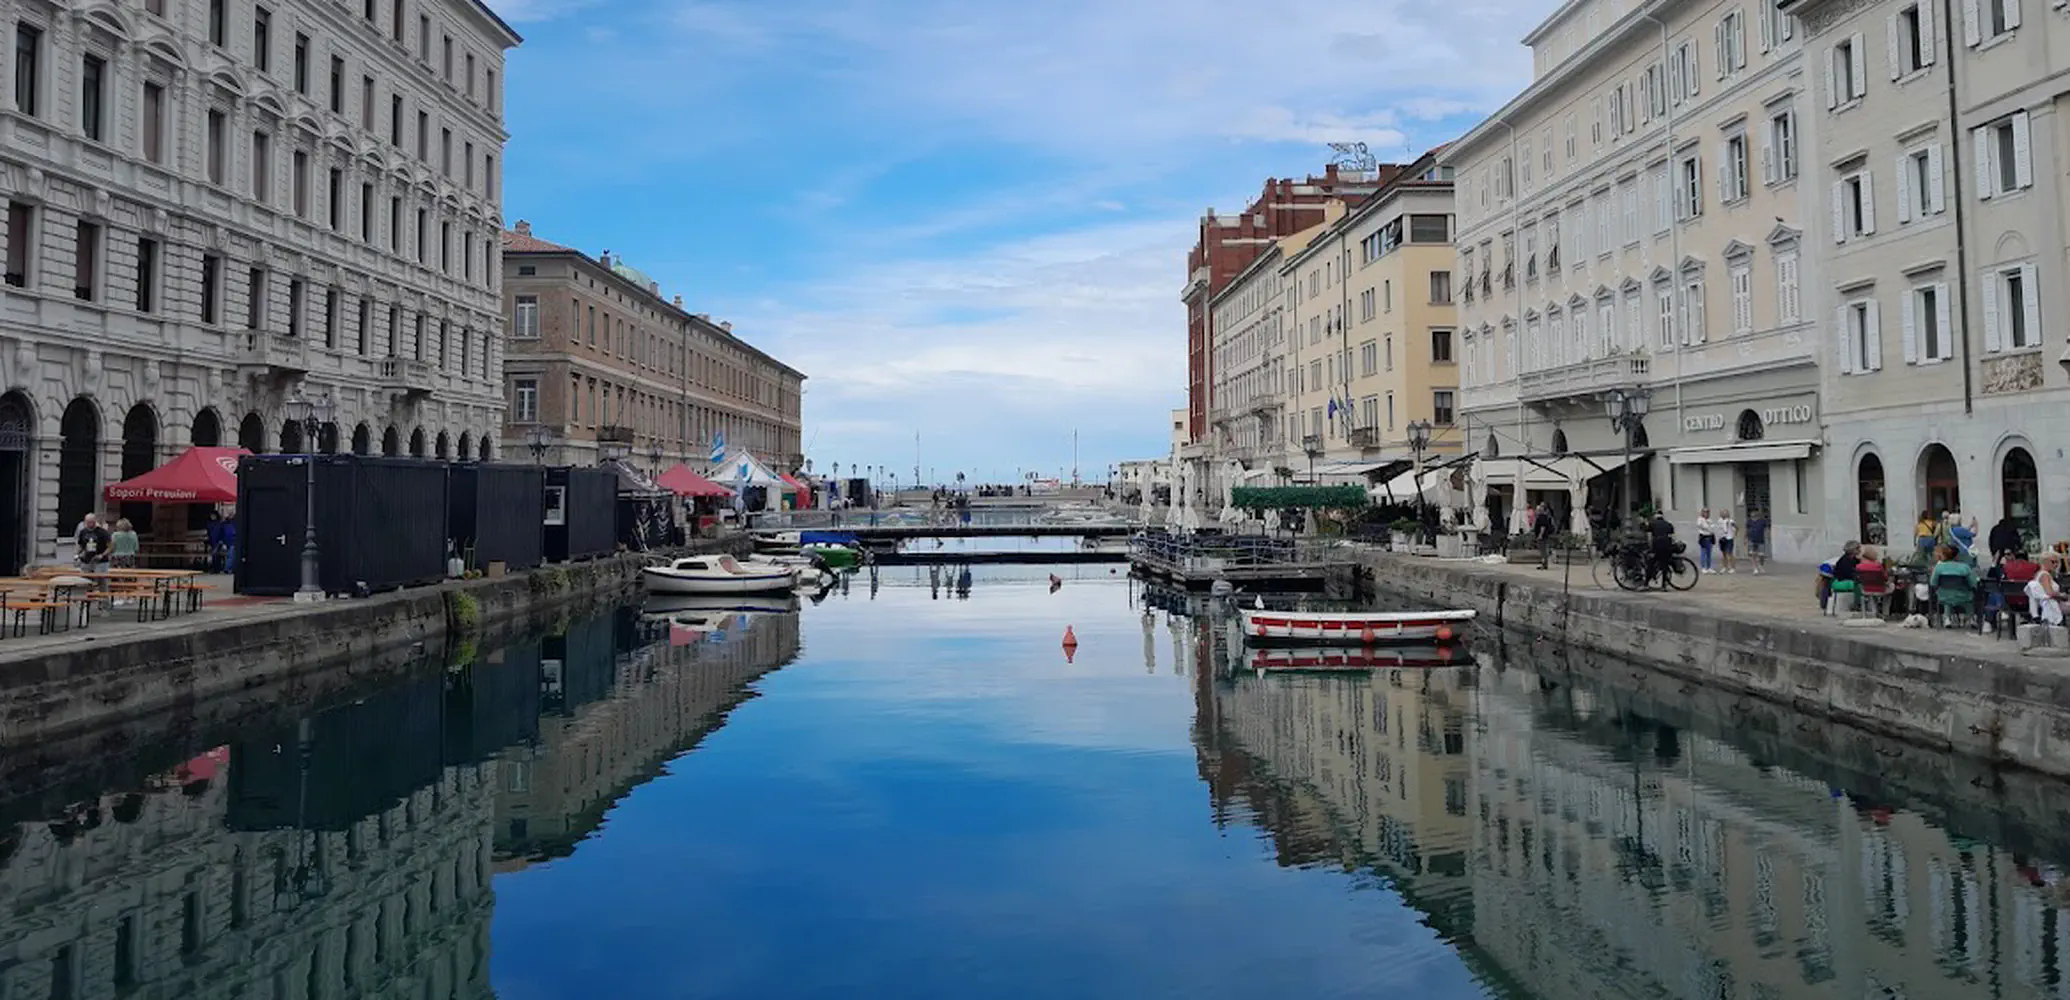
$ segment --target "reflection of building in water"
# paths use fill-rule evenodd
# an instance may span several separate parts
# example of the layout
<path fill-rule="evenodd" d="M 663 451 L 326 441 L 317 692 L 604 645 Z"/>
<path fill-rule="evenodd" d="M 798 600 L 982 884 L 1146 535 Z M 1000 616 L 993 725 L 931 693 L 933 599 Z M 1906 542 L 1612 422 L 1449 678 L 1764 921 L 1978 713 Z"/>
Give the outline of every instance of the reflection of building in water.
<path fill-rule="evenodd" d="M 1322 838 L 1335 846 L 1321 855 L 1363 865 L 1375 863 L 1409 902 L 1431 915 L 1433 925 L 1448 938 L 1471 928 L 1466 850 L 1471 836 L 1468 801 L 1467 713 L 1474 673 L 1463 670 L 1401 670 L 1335 674 L 1239 673 L 1232 682 L 1214 685 L 1212 699 L 1218 734 L 1201 733 L 1220 753 L 1207 764 L 1226 773 L 1248 770 L 1251 761 L 1234 759 L 1237 753 L 1257 761 L 1283 795 L 1268 803 L 1253 796 L 1250 805 L 1281 842 L 1282 861 L 1304 862 L 1315 858 L 1286 856 L 1287 839 Z M 1243 782 L 1212 778 L 1219 812 Z M 1295 816 L 1324 821 L 1332 828 L 1291 831 L 1282 827 Z"/>
<path fill-rule="evenodd" d="M 1542 694 L 1536 674 L 1514 669 L 1485 673 L 1477 734 L 1470 742 L 1474 774 L 1473 936 L 1510 974 L 1550 1000 L 1614 997 L 1825 998 L 2070 997 L 2070 924 L 2056 891 L 2036 887 L 2040 870 L 2005 851 L 1950 836 L 1913 813 L 1863 807 L 1816 781 L 1760 764 L 1723 739 L 1665 727 L 1597 705 L 1588 692 L 1564 687 Z"/>
<path fill-rule="evenodd" d="M 675 646 L 666 641 L 639 643 L 631 621 L 606 619 L 577 624 L 565 636 L 548 638 L 541 675 L 548 705 L 559 709 L 542 720 L 536 744 L 512 748 L 504 753 L 497 802 L 496 854 L 502 871 L 565 855 L 600 824 L 607 809 L 633 787 L 654 776 L 661 765 L 721 725 L 727 712 L 751 696 L 747 683 L 791 661 L 798 653 L 799 617 L 794 613 L 739 615 L 719 636 Z"/>
<path fill-rule="evenodd" d="M 494 814 L 495 762 L 441 763 L 439 704 L 467 710 L 467 695 L 446 698 L 446 688 L 468 686 L 472 672 L 429 675 L 197 761 L 182 776 L 76 805 L 57 819 L 18 824 L 0 835 L 0 997 L 59 1000 L 115 996 L 325 998 L 387 996 L 488 997 L 489 841 Z M 368 735 L 393 747 L 373 759 Z"/>

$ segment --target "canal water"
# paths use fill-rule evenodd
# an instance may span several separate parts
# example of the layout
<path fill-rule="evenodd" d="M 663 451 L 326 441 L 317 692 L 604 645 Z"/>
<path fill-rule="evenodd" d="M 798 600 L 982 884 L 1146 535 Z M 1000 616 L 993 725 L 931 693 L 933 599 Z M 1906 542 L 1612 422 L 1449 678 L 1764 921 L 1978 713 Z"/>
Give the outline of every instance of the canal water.
<path fill-rule="evenodd" d="M 1566 661 L 1551 644 L 1484 637 L 1458 666 L 1332 675 L 1260 674 L 1200 600 L 1146 589 L 1097 564 L 1059 567 L 901 566 L 856 575 L 815 602 L 609 614 L 543 625 L 541 635 L 327 704 L 109 761 L 102 787 L 62 788 L 0 804 L 0 1000 L 137 996 L 278 998 L 909 997 L 1897 998 L 2070 996 L 2061 789 L 1662 683 L 1632 667 Z"/>

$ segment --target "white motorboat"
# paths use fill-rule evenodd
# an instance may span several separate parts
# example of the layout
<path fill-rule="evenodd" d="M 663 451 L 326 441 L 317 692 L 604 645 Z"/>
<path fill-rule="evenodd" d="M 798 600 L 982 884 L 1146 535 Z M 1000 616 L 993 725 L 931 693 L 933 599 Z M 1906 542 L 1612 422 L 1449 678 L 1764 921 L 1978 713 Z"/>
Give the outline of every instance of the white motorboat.
<path fill-rule="evenodd" d="M 789 591 L 797 585 L 801 572 L 800 568 L 767 564 L 745 566 L 728 555 L 711 555 L 676 559 L 666 566 L 649 566 L 642 570 L 643 583 L 648 593 L 692 595 L 750 594 Z"/>
<path fill-rule="evenodd" d="M 801 532 L 794 530 L 786 531 L 757 531 L 751 537 L 753 546 L 757 552 L 776 554 L 798 554 L 801 540 Z"/>
<path fill-rule="evenodd" d="M 1462 640 L 1476 615 L 1473 610 L 1402 612 L 1334 612 L 1276 611 L 1260 609 L 1242 612 L 1242 628 L 1246 641 L 1259 645 L 1282 643 L 1354 647 L 1417 642 L 1450 642 Z"/>

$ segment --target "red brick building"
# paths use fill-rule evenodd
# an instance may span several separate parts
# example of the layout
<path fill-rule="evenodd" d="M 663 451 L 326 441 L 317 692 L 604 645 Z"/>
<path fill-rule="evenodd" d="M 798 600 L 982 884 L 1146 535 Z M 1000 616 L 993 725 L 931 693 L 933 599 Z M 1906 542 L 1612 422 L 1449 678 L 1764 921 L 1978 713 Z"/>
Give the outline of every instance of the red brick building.
<path fill-rule="evenodd" d="M 1400 173 L 1400 164 L 1382 164 L 1374 171 L 1345 170 L 1331 163 L 1322 175 L 1298 181 L 1288 178 L 1267 179 L 1259 197 L 1239 216 L 1218 216 L 1212 208 L 1200 221 L 1198 238 L 1187 259 L 1188 280 L 1181 297 L 1188 307 L 1188 385 L 1189 437 L 1196 442 L 1205 439 L 1212 376 L 1212 338 L 1210 301 L 1271 245 L 1272 241 L 1323 222 L 1325 204 L 1336 199 L 1353 208 Z"/>

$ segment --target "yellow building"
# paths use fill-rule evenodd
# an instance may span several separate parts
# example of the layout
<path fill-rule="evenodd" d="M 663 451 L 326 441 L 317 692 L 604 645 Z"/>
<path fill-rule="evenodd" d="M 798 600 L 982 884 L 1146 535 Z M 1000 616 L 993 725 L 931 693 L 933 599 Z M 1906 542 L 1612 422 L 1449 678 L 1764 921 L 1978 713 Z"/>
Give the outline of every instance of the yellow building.
<path fill-rule="evenodd" d="M 1439 166 L 1433 151 L 1407 167 L 1400 176 L 1298 249 L 1286 248 L 1281 278 L 1289 327 L 1285 386 L 1288 435 L 1301 461 L 1289 464 L 1300 478 L 1345 479 L 1362 476 L 1414 496 L 1412 427 L 1430 424 L 1425 467 L 1462 454 L 1462 442 L 1457 426 L 1459 344 L 1453 300 L 1453 187 L 1449 168 Z"/>

